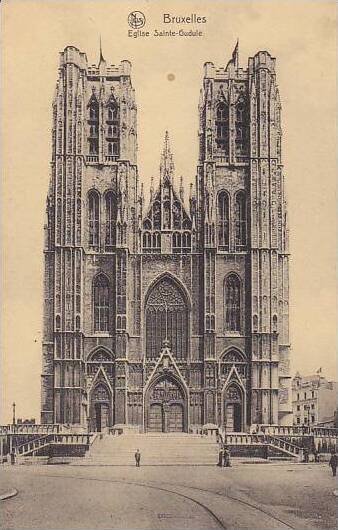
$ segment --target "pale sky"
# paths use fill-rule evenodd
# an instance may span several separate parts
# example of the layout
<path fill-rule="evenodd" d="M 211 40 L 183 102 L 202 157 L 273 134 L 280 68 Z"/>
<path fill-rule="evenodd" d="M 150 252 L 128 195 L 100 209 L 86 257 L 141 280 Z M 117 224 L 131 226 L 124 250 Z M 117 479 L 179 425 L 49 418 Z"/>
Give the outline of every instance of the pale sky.
<path fill-rule="evenodd" d="M 2 183 L 2 328 L 1 337 L 3 401 L 1 423 L 11 421 L 11 402 L 16 401 L 18 417 L 35 417 L 39 422 L 40 410 L 41 337 L 42 324 L 43 234 L 45 200 L 48 187 L 51 144 L 51 105 L 57 76 L 58 54 L 67 45 L 74 45 L 87 54 L 89 64 L 96 63 L 99 56 L 99 35 L 102 35 L 103 53 L 108 64 L 118 64 L 123 58 L 132 61 L 132 78 L 138 105 L 138 163 L 141 180 L 149 187 L 150 177 L 158 178 L 159 159 L 165 130 L 170 132 L 177 177 L 183 174 L 187 195 L 190 181 L 194 181 L 197 159 L 198 100 L 205 60 L 225 67 L 238 37 L 241 67 L 246 67 L 248 58 L 264 48 L 277 58 L 277 79 L 282 99 L 283 152 L 289 204 L 291 260 L 290 273 L 290 314 L 292 372 L 312 373 L 320 367 L 328 378 L 336 379 L 336 313 L 335 264 L 336 219 L 335 174 L 336 56 L 335 35 L 335 2 L 302 2 L 154 1 L 66 2 L 52 1 L 6 0 L 2 4 L 2 160 L 4 177 Z M 144 13 L 147 21 L 145 30 L 170 29 L 162 24 L 163 13 L 186 16 L 195 13 L 207 17 L 207 23 L 200 27 L 204 34 L 203 38 L 128 38 L 127 15 L 136 8 Z M 176 78 L 168 81 L 169 72 Z"/>

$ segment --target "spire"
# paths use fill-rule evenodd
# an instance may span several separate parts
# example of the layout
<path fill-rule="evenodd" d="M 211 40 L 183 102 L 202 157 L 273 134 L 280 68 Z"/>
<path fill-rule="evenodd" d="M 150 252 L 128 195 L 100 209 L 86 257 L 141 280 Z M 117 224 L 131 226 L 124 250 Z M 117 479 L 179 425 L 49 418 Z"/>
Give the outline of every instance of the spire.
<path fill-rule="evenodd" d="M 183 204 L 184 202 L 184 189 L 183 182 L 183 178 L 181 175 L 180 180 L 180 189 L 179 187 L 180 198 Z"/>
<path fill-rule="evenodd" d="M 239 41 L 238 38 L 234 49 L 235 50 L 233 50 L 231 59 L 228 62 L 226 67 L 226 71 L 229 67 L 234 67 L 236 71 L 237 70 L 239 66 Z"/>
<path fill-rule="evenodd" d="M 102 49 L 102 43 L 101 34 L 100 36 L 100 52 L 99 65 L 101 62 L 105 62 L 105 60 L 103 56 Z"/>
<path fill-rule="evenodd" d="M 174 172 L 174 167 L 173 158 L 170 147 L 169 138 L 169 134 L 167 130 L 165 134 L 164 146 L 161 158 L 160 169 L 160 173 L 161 183 L 167 180 L 172 181 Z"/>
<path fill-rule="evenodd" d="M 236 45 L 233 51 L 232 56 L 232 61 L 236 69 L 238 68 L 239 62 L 239 40 L 237 39 Z"/>

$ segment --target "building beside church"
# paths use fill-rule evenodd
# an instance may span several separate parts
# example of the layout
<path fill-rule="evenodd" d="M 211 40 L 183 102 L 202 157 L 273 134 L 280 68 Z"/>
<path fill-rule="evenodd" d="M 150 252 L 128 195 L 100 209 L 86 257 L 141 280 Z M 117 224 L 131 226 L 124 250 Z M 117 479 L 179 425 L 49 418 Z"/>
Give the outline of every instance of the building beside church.
<path fill-rule="evenodd" d="M 100 431 L 112 426 L 123 426 L 143 431 L 187 431 L 206 424 L 225 426 L 228 432 L 246 430 L 252 424 L 292 424 L 289 364 L 289 260 L 287 214 L 281 153 L 281 107 L 275 72 L 275 59 L 265 50 L 249 58 L 246 70 L 239 66 L 237 45 L 227 66 L 216 67 L 212 62 L 205 63 L 199 106 L 199 153 L 196 182 L 185 196 L 182 182 L 176 187 L 174 179 L 174 161 L 167 132 L 165 138 L 156 185 L 150 188 L 150 204 L 146 206 L 137 168 L 137 109 L 129 61 L 123 60 L 119 66 L 108 66 L 101 53 L 98 65 L 88 66 L 86 55 L 70 45 L 60 55 L 60 66 L 53 107 L 52 155 L 50 184 L 47 198 L 45 234 L 44 317 L 41 423 L 64 423 Z"/>
<path fill-rule="evenodd" d="M 331 427 L 335 427 L 335 416 L 338 402 L 337 397 L 338 386 L 336 382 L 327 380 L 320 368 L 315 375 L 302 376 L 298 371 L 292 381 L 292 393 L 293 421 L 294 425 L 316 426 Z"/>

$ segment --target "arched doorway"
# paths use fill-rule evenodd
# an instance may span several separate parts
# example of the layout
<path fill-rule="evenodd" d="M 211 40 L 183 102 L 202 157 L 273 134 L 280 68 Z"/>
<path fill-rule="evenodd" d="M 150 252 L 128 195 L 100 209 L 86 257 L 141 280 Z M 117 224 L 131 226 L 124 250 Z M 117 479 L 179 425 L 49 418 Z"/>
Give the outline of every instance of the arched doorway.
<path fill-rule="evenodd" d="M 100 382 L 96 385 L 91 394 L 91 429 L 97 432 L 101 432 L 105 430 L 112 425 L 112 399 L 111 394 L 108 388 L 105 384 Z"/>
<path fill-rule="evenodd" d="M 245 429 L 243 427 L 244 419 L 244 405 L 243 394 L 241 390 L 237 384 L 231 383 L 225 391 L 224 396 L 224 425 L 227 432 L 241 432 Z"/>
<path fill-rule="evenodd" d="M 176 380 L 170 377 L 164 376 L 152 384 L 148 390 L 146 396 L 146 416 L 145 420 L 146 426 L 146 430 L 150 432 L 183 432 L 187 430 L 187 402 L 184 390 Z"/>

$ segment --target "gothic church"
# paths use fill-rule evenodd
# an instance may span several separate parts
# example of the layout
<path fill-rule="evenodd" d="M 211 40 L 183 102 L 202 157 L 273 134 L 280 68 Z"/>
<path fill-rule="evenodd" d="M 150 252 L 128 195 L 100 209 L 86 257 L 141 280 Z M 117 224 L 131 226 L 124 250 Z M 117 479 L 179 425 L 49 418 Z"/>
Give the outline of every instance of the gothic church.
<path fill-rule="evenodd" d="M 47 198 L 45 240 L 43 367 L 41 423 L 71 424 L 74 428 L 105 432 L 112 426 L 136 431 L 191 432 L 206 424 L 225 427 L 227 432 L 244 432 L 253 424 L 291 424 L 289 356 L 288 264 L 289 260 L 287 214 L 281 153 L 281 107 L 275 72 L 275 59 L 265 50 L 249 58 L 246 70 L 239 66 L 237 45 L 226 67 L 205 63 L 199 106 L 199 153 L 196 181 L 185 200 L 182 180 L 177 188 L 174 182 L 174 161 L 167 132 L 165 136 L 158 178 L 150 190 L 150 204 L 146 206 L 137 168 L 137 108 L 129 61 L 123 60 L 119 66 L 108 66 L 101 53 L 98 66 L 88 66 L 86 55 L 70 45 L 60 55 L 60 65 L 53 107 L 51 179 Z"/>

